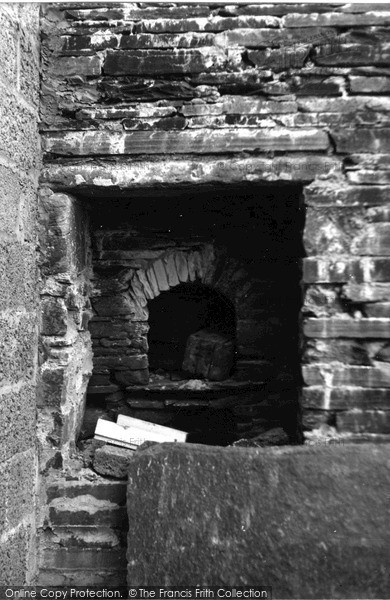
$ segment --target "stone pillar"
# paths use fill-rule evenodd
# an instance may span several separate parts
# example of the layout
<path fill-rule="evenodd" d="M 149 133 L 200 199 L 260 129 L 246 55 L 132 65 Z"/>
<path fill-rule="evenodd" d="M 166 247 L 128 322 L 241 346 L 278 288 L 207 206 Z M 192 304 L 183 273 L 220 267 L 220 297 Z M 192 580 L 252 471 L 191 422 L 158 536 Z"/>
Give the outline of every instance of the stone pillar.
<path fill-rule="evenodd" d="M 90 337 L 87 327 L 90 315 L 88 273 L 88 224 L 84 213 L 74 197 L 64 194 L 56 194 L 48 190 L 41 191 L 41 269 L 43 280 L 41 295 L 41 357 L 38 402 L 38 427 L 42 467 L 61 467 L 73 448 L 82 423 L 87 385 L 92 369 L 92 355 Z"/>
<path fill-rule="evenodd" d="M 39 58 L 39 8 L 38 4 L 8 3 L 0 6 L 0 113 L 1 117 L 0 142 L 0 387 L 0 585 L 23 585 L 33 582 L 35 567 L 35 493 L 37 474 L 35 434 L 37 349 L 37 310 L 38 306 L 36 244 L 37 181 L 40 164 L 39 140 L 37 126 L 38 114 Z"/>

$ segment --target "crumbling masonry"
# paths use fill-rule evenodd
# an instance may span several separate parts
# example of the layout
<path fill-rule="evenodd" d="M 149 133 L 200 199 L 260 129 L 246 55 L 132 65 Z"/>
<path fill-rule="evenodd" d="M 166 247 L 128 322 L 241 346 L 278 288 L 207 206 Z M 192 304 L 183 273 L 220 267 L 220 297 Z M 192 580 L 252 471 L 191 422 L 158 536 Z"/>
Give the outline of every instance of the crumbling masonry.
<path fill-rule="evenodd" d="M 126 579 L 126 476 L 129 460 L 126 451 L 101 449 L 91 441 L 98 416 L 112 420 L 120 413 L 192 432 L 191 441 L 212 445 L 308 444 L 321 431 L 344 443 L 386 443 L 390 435 L 390 73 L 390 5 L 194 4 L 77 3 L 45 5 L 21 3 L 1 5 L 0 81 L 1 273 L 1 413 L 2 417 L 0 582 L 10 584 L 38 581 L 45 585 L 124 583 Z"/>

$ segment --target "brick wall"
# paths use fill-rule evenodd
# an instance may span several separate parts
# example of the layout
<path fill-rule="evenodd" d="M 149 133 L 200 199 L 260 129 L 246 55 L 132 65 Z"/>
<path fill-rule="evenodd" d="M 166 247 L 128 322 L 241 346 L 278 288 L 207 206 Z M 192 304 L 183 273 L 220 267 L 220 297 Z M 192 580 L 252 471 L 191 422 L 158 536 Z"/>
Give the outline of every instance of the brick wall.
<path fill-rule="evenodd" d="M 36 193 L 38 180 L 40 147 L 37 128 L 38 112 L 39 60 L 39 8 L 36 4 L 12 3 L 2 5 L 0 9 L 1 36 L 0 43 L 0 110 L 1 120 L 0 143 L 0 298 L 1 305 L 0 318 L 0 417 L 2 430 L 0 448 L 0 584 L 21 585 L 33 581 L 35 566 L 35 492 L 37 468 L 36 464 L 35 419 L 36 408 L 37 322 Z"/>

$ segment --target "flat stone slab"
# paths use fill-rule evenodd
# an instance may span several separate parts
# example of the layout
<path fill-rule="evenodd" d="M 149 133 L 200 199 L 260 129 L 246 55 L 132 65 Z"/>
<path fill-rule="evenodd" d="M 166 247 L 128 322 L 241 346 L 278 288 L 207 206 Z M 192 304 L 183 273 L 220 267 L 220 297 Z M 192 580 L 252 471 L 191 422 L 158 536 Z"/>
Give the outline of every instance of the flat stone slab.
<path fill-rule="evenodd" d="M 163 444 L 135 454 L 129 466 L 128 505 L 129 520 L 128 581 L 132 586 L 155 585 L 272 585 L 274 598 L 388 598 L 390 579 L 388 560 L 390 541 L 390 445 L 323 445 L 265 449 L 223 448 L 195 445 Z"/>

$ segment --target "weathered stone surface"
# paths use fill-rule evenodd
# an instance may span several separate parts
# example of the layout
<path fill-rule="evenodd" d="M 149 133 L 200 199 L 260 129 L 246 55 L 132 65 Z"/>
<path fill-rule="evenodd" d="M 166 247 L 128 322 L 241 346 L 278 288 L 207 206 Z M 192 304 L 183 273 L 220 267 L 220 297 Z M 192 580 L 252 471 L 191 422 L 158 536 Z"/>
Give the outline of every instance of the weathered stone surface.
<path fill-rule="evenodd" d="M 100 57 L 96 56 L 86 57 L 73 57 L 61 58 L 56 61 L 55 66 L 59 73 L 65 77 L 70 77 L 83 75 L 91 77 L 96 77 L 100 75 L 101 71 L 101 62 Z"/>
<path fill-rule="evenodd" d="M 188 339 L 183 360 L 183 370 L 195 376 L 201 376 L 212 381 L 220 381 L 227 379 L 232 368 L 234 359 L 234 342 L 228 337 L 224 335 L 206 330 L 203 330 L 191 335 Z"/>
<path fill-rule="evenodd" d="M 303 327 L 304 334 L 308 337 L 321 338 L 386 338 L 390 337 L 390 321 L 386 319 L 368 319 L 364 318 L 358 319 L 349 318 L 319 318 L 321 319 L 310 318 L 305 321 Z"/>
<path fill-rule="evenodd" d="M 290 444 L 290 439 L 284 430 L 280 427 L 276 427 L 266 431 L 249 438 L 244 438 L 237 441 L 232 444 L 235 447 L 243 447 L 247 448 L 254 447 L 281 446 Z"/>
<path fill-rule="evenodd" d="M 95 450 L 93 462 L 93 467 L 96 472 L 104 476 L 114 477 L 118 479 L 125 479 L 127 476 L 128 465 L 134 456 L 134 451 L 127 449 L 107 444 Z"/>
<path fill-rule="evenodd" d="M 372 65 L 380 65 L 387 66 L 389 62 L 390 52 L 390 44 L 371 45 L 367 44 L 344 44 L 336 43 L 335 45 L 323 46 L 315 50 L 314 62 L 319 65 L 328 66 L 349 66 Z"/>
<path fill-rule="evenodd" d="M 153 49 L 160 48 L 164 49 L 181 48 L 196 48 L 206 46 L 213 46 L 215 37 L 212 33 L 191 33 L 176 34 L 174 33 L 153 34 L 152 33 L 121 35 L 119 45 L 121 49 Z"/>
<path fill-rule="evenodd" d="M 141 366 L 137 369 L 133 370 L 123 370 L 115 372 L 115 380 L 120 384 L 124 386 L 137 385 L 144 385 L 148 384 L 149 380 L 149 370 Z"/>
<path fill-rule="evenodd" d="M 337 429 L 341 431 L 351 431 L 355 433 L 381 433 L 390 434 L 390 410 L 382 411 L 372 411 L 355 409 L 353 410 L 337 413 L 336 418 Z"/>
<path fill-rule="evenodd" d="M 319 386 L 314 387 L 303 388 L 302 393 L 302 405 L 304 409 L 309 408 L 328 410 L 348 410 L 353 408 L 375 410 L 388 410 L 390 405 L 390 388 L 373 388 L 351 387 L 345 387 L 325 389 Z"/>
<path fill-rule="evenodd" d="M 136 33 L 152 32 L 153 33 L 176 32 L 196 31 L 205 32 L 229 30 L 239 28 L 256 28 L 273 27 L 277 28 L 279 25 L 279 18 L 271 16 L 256 16 L 224 17 L 215 16 L 210 18 L 182 19 L 172 19 L 144 20 L 137 24 L 136 29 Z"/>
<path fill-rule="evenodd" d="M 37 240 L 37 190 L 40 158 L 38 129 L 39 77 L 39 7 L 35 5 L 2 4 L 0 8 L 0 112 L 1 120 L 0 143 L 0 176 L 1 180 L 0 239 L 0 418 L 2 425 L 0 444 L 0 586 L 21 586 L 33 584 L 35 566 L 34 562 L 37 470 L 36 409 L 36 390 L 38 331 L 40 321 Z"/>
<path fill-rule="evenodd" d="M 156 75 L 184 73 L 199 73 L 225 67 L 227 57 L 225 53 L 222 49 L 214 48 L 207 48 L 205 52 L 201 47 L 195 50 L 168 50 L 165 54 L 163 50 L 157 51 L 151 50 L 111 51 L 108 52 L 103 66 L 105 74 L 114 76 L 123 75 Z"/>
<path fill-rule="evenodd" d="M 328 137 L 325 132 L 313 129 L 301 130 L 291 130 L 280 128 L 266 130 L 246 130 L 210 131 L 206 137 L 203 132 L 192 131 L 174 132 L 155 131 L 151 133 L 142 131 L 137 131 L 125 133 L 93 132 L 81 132 L 48 134 L 43 138 L 45 152 L 62 156 L 70 155 L 77 156 L 87 155 L 156 154 L 181 154 L 185 153 L 208 154 L 250 151 L 285 150 L 293 151 L 314 150 L 326 150 L 329 145 Z M 375 136 L 386 138 L 383 131 L 377 134 L 371 131 L 371 137 L 375 140 Z M 350 149 L 356 152 L 356 147 Z"/>
<path fill-rule="evenodd" d="M 353 254 L 368 255 L 375 255 L 390 256 L 390 223 L 376 223 L 374 224 L 367 224 L 366 226 L 360 235 L 354 239 L 350 249 Z"/>
<path fill-rule="evenodd" d="M 42 335 L 64 335 L 67 330 L 67 311 L 64 299 L 51 297 L 49 298 L 44 298 L 41 303 L 42 318 L 41 331 Z"/>
<path fill-rule="evenodd" d="M 358 96 L 360 97 L 332 98 L 303 98 L 297 100 L 298 109 L 304 112 L 312 112 L 319 113 L 323 112 L 328 113 L 347 113 L 366 110 L 364 109 L 387 112 L 390 110 L 390 98 L 381 96 L 376 97 L 366 96 Z M 367 150 L 363 145 L 359 148 Z"/>
<path fill-rule="evenodd" d="M 337 150 L 339 152 L 358 152 L 363 149 L 370 152 L 375 152 L 390 153 L 390 128 L 385 128 L 378 130 L 363 128 L 355 131 L 353 130 L 340 132 L 336 131 L 332 131 L 331 134 L 335 141 Z"/>
<path fill-rule="evenodd" d="M 379 366 L 372 367 L 364 366 L 343 366 L 335 364 L 314 364 L 302 366 L 302 373 L 305 384 L 309 386 L 324 385 L 328 387 L 355 386 L 373 388 L 382 388 L 390 386 L 390 366 L 386 363 L 375 363 Z"/>
<path fill-rule="evenodd" d="M 313 26 L 317 27 L 340 26 L 367 26 L 378 25 L 382 26 L 390 24 L 390 12 L 388 11 L 369 11 L 364 14 L 331 12 L 320 14 L 310 13 L 312 14 L 289 14 L 284 17 L 282 21 L 285 27 L 308 27 Z"/>
<path fill-rule="evenodd" d="M 390 190 L 390 186 L 368 186 L 350 185 L 340 188 L 339 184 L 330 185 L 326 183 L 317 185 L 317 183 L 306 187 L 304 193 L 305 201 L 308 205 L 317 206 L 319 205 L 324 206 L 338 205 L 343 206 L 352 206 L 361 204 L 376 205 L 387 204 Z"/>
<path fill-rule="evenodd" d="M 351 285 L 356 284 L 376 282 L 385 282 L 390 281 L 390 259 L 373 257 L 353 258 L 344 256 L 335 258 L 329 257 L 311 257 L 303 259 L 303 281 L 306 283 L 340 283 L 351 282 Z"/>
<path fill-rule="evenodd" d="M 349 283 L 343 286 L 342 293 L 344 297 L 356 302 L 372 302 L 385 301 L 390 298 L 390 283 L 369 283 L 361 284 Z"/>
<path fill-rule="evenodd" d="M 114 368 L 126 370 L 128 369 L 136 371 L 140 369 L 145 369 L 148 365 L 147 355 L 128 355 L 119 353 L 114 355 L 109 355 L 95 356 L 94 364 L 100 367 Z"/>
<path fill-rule="evenodd" d="M 374 303 L 365 305 L 364 309 L 367 317 L 372 318 L 390 318 L 390 302 L 376 302 Z"/>
<path fill-rule="evenodd" d="M 114 191 L 120 188 L 133 188 L 164 183 L 218 183 L 250 181 L 312 181 L 318 175 L 325 175 L 340 169 L 340 159 L 332 156 L 326 157 L 312 154 L 310 158 L 291 155 L 269 159 L 260 157 L 225 159 L 206 158 L 199 156 L 196 161 L 190 160 L 138 161 L 129 163 L 125 160 L 114 164 L 110 163 L 103 166 L 81 163 L 73 165 L 64 165 L 60 167 L 54 162 L 43 168 L 42 177 L 44 182 L 49 182 L 57 188 L 82 189 L 92 185 L 97 189 L 110 185 Z M 305 194 L 308 202 L 328 203 L 333 204 L 338 202 L 338 198 L 345 198 L 349 204 L 367 201 L 372 204 L 386 201 L 388 189 L 381 186 L 352 186 L 345 191 L 338 188 L 323 189 Z"/>
<path fill-rule="evenodd" d="M 144 5 L 140 8 L 135 4 L 131 4 L 119 6 L 117 5 L 107 7 L 97 4 L 96 6 L 79 8 L 75 5 L 68 7 L 66 12 L 67 16 L 76 21 L 96 21 L 97 23 L 127 20 L 131 21 L 143 19 L 158 19 L 163 17 L 171 19 L 207 17 L 210 9 L 206 6 L 192 5 L 180 6 L 173 6 L 169 5 L 165 6 L 152 6 Z"/>
<path fill-rule="evenodd" d="M 387 561 L 388 531 L 383 526 L 383 514 L 388 515 L 388 507 L 382 491 L 388 483 L 389 450 L 387 446 L 330 446 L 287 449 L 222 449 L 197 446 L 161 445 L 137 454 L 129 469 L 128 503 L 129 513 L 128 582 L 132 585 L 157 585 L 162 580 L 185 586 L 189 578 L 201 585 L 236 585 L 237 577 L 242 585 L 253 585 L 253 581 L 272 582 L 274 596 L 288 598 L 302 597 L 377 596 L 385 595 L 388 586 Z M 174 535 L 178 549 L 166 554 L 166 535 Z M 187 520 L 171 520 L 173 501 L 176 514 L 187 514 Z M 170 490 L 173 485 L 176 491 L 174 500 L 169 491 L 163 494 L 164 503 L 158 490 Z M 193 544 L 200 535 L 202 542 L 194 557 Z M 146 552 L 153 545 L 153 557 L 146 560 Z M 193 488 L 204 490 L 204 494 L 193 496 Z M 159 505 L 160 517 L 157 523 L 153 518 Z M 250 524 L 242 516 L 251 513 Z M 292 509 L 296 519 L 290 520 Z M 328 548 L 324 556 L 323 543 Z M 286 572 L 286 563 L 292 568 Z"/>
<path fill-rule="evenodd" d="M 214 43 L 230 46 L 243 46 L 249 48 L 264 47 L 268 48 L 281 46 L 286 47 L 301 44 L 325 43 L 330 41 L 336 34 L 335 30 L 326 28 L 314 27 L 309 30 L 306 27 L 293 29 L 250 29 L 248 28 L 232 29 L 216 35 Z M 296 4 L 293 11 L 297 8 Z"/>
<path fill-rule="evenodd" d="M 297 111 L 297 103 L 293 101 L 271 101 L 259 99 L 251 97 L 241 96 L 224 96 L 222 104 L 222 112 L 225 114 L 236 114 L 240 115 L 247 114 L 272 114 L 293 113 Z"/>
<path fill-rule="evenodd" d="M 131 302 L 128 296 L 123 294 L 118 294 L 115 296 L 103 296 L 96 298 L 92 299 L 92 305 L 98 316 L 102 317 L 105 316 L 112 316 L 129 315 L 133 313 L 133 307 Z"/>
<path fill-rule="evenodd" d="M 349 79 L 351 92 L 360 94 L 362 93 L 366 94 L 367 93 L 390 93 L 390 77 L 373 77 L 355 76 L 351 76 Z"/>
<path fill-rule="evenodd" d="M 371 357 L 379 350 L 377 348 L 371 352 L 370 343 L 363 340 L 356 339 L 324 338 L 316 339 L 310 338 L 305 341 L 305 346 L 302 360 L 306 363 L 316 362 L 323 363 L 336 362 L 354 365 L 371 365 Z"/>
<path fill-rule="evenodd" d="M 262 68 L 270 69 L 276 72 L 283 71 L 293 68 L 302 68 L 310 52 L 310 46 L 302 46 L 297 49 L 284 48 L 280 49 L 262 50 L 248 51 L 248 58 L 253 65 Z"/>
<path fill-rule="evenodd" d="M 348 172 L 347 177 L 348 181 L 354 184 L 390 184 L 390 172 L 379 171 L 373 170 L 372 171 L 366 170 L 361 170 L 357 172 Z"/>

